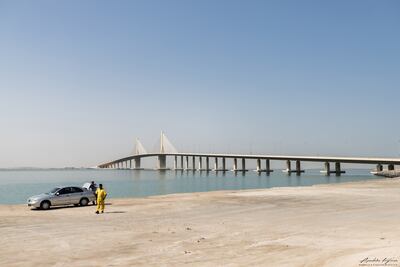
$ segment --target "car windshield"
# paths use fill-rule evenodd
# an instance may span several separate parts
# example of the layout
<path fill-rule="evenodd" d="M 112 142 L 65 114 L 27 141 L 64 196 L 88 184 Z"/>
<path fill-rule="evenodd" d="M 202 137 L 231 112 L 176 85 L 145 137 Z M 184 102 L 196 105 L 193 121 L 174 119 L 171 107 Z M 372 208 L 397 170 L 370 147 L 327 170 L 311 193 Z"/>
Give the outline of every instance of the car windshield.
<path fill-rule="evenodd" d="M 60 188 L 56 188 L 52 189 L 49 193 L 48 191 L 48 194 L 53 194 L 57 192 Z"/>

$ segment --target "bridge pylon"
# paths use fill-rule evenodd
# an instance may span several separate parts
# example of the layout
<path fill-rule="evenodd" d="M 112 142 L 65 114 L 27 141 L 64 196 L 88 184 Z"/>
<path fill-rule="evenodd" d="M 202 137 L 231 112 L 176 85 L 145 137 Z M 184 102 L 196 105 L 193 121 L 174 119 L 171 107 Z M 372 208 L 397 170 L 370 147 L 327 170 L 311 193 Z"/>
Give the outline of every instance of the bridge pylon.
<path fill-rule="evenodd" d="M 158 162 L 157 169 L 160 170 L 166 170 L 168 169 L 166 165 L 166 155 L 164 155 L 162 154 L 169 153 L 177 153 L 177 151 L 176 149 L 171 143 L 166 136 L 163 131 L 161 131 L 160 138 L 160 151 L 158 157 Z"/>
<path fill-rule="evenodd" d="M 160 154 L 171 153 L 175 153 L 179 152 L 177 150 L 172 144 L 167 137 L 163 131 L 161 131 L 160 138 L 160 148 L 159 152 Z"/>
<path fill-rule="evenodd" d="M 147 152 L 143 145 L 142 144 L 137 137 L 135 141 L 135 146 L 134 153 L 133 153 L 135 156 L 145 154 L 147 154 Z M 139 170 L 144 169 L 142 168 L 141 167 L 141 157 L 135 157 L 134 160 L 134 168 L 132 169 Z"/>
<path fill-rule="evenodd" d="M 136 138 L 135 142 L 135 146 L 134 153 L 132 154 L 136 155 L 147 154 L 147 151 L 146 150 L 142 144 L 139 140 L 140 139 Z"/>
<path fill-rule="evenodd" d="M 165 153 L 164 142 L 164 135 L 163 131 L 161 131 L 160 140 L 160 153 L 163 154 Z"/>

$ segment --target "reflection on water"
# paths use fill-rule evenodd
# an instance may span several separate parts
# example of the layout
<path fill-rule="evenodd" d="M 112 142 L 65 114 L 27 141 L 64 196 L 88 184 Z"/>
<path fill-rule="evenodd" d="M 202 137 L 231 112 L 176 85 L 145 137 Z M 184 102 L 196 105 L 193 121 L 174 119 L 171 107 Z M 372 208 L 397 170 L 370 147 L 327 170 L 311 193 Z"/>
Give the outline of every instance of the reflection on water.
<path fill-rule="evenodd" d="M 345 170 L 348 172 L 341 176 L 327 176 L 322 174 L 317 170 L 308 170 L 300 175 L 294 174 L 290 175 L 277 170 L 269 174 L 264 172 L 260 173 L 252 171 L 222 172 L 183 170 L 174 171 L 132 170 L 115 170 L 105 169 L 101 170 L 87 169 L 83 170 L 0 170 L 0 203 L 24 203 L 29 196 L 45 192 L 56 186 L 79 185 L 94 179 L 97 183 L 103 183 L 107 190 L 110 197 L 118 198 L 125 197 L 138 197 L 176 193 L 223 190 L 231 190 L 288 186 L 306 186 L 315 184 L 344 182 L 379 178 L 369 174 L 369 170 Z"/>

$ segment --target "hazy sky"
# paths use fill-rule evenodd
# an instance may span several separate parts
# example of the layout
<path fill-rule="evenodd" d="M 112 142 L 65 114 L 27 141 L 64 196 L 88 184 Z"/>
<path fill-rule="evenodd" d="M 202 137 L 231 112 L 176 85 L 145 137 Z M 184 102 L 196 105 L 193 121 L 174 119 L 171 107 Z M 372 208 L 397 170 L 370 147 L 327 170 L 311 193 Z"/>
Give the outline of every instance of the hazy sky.
<path fill-rule="evenodd" d="M 362 156 L 400 157 L 400 1 L 243 1 L 171 1 L 0 1 L 0 167 L 34 166 L 43 167 L 90 166 L 132 153 L 135 138 L 139 137 L 149 151 L 155 147 L 161 129 L 180 151 Z"/>

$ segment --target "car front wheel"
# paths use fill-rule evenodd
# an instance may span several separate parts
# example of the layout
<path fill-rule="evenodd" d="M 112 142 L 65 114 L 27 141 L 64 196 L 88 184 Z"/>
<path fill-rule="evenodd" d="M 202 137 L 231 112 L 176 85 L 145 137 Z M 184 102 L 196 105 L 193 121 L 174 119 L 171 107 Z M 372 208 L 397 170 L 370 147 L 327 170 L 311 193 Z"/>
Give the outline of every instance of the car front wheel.
<path fill-rule="evenodd" d="M 80 205 L 83 206 L 87 206 L 89 202 L 90 201 L 86 198 L 82 198 L 80 201 Z"/>
<path fill-rule="evenodd" d="M 42 203 L 41 201 L 40 207 L 41 209 L 46 210 L 50 208 L 50 202 L 48 201 L 43 201 Z"/>

